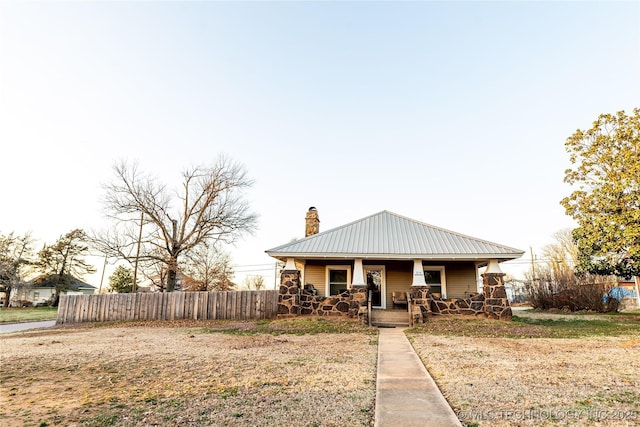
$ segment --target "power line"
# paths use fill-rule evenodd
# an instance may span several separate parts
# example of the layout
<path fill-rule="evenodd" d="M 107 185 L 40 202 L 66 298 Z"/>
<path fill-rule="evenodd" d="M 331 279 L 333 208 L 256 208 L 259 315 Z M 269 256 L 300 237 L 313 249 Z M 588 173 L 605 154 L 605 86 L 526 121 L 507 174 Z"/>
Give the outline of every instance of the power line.
<path fill-rule="evenodd" d="M 521 258 L 523 259 L 505 261 L 504 264 L 512 265 L 515 264 L 531 264 L 532 262 L 536 264 L 557 263 L 565 263 L 573 265 L 575 263 L 571 260 L 561 260 L 542 258 L 534 258 L 533 260 L 530 258 Z"/>
<path fill-rule="evenodd" d="M 236 268 L 255 267 L 273 266 L 274 263 L 269 263 L 267 264 L 260 264 L 242 265 L 232 265 L 232 267 Z"/>
<path fill-rule="evenodd" d="M 273 271 L 272 267 L 267 269 L 258 269 L 240 270 L 234 270 L 235 273 L 246 273 L 264 271 Z"/>

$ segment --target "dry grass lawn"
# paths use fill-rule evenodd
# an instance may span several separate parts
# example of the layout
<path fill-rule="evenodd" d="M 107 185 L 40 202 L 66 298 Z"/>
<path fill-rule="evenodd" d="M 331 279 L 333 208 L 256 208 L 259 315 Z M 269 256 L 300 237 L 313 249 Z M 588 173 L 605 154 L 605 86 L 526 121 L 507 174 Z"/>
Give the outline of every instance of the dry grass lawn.
<path fill-rule="evenodd" d="M 0 425 L 7 426 L 340 426 L 368 426 L 373 422 L 377 349 L 376 331 L 345 320 L 302 318 L 259 323 L 189 322 L 130 323 L 62 328 L 1 335 L 0 404 Z M 411 342 L 463 423 L 469 426 L 526 426 L 555 425 L 626 426 L 640 425 L 640 314 L 628 316 L 583 316 L 528 313 L 526 317 L 507 322 L 468 318 L 442 317 L 407 331 Z"/>
<path fill-rule="evenodd" d="M 38 332 L 16 333 L 0 336 L 2 363 L 0 374 L 0 425 L 7 426 L 206 426 L 276 426 L 285 425 L 308 426 L 368 426 L 373 418 L 377 348 L 377 336 L 354 328 L 354 332 L 305 334 L 254 333 L 255 324 L 180 323 L 61 328 Z M 212 331 L 232 327 L 235 331 Z"/>
<path fill-rule="evenodd" d="M 489 320 L 437 318 L 427 327 L 409 335 L 415 348 L 459 418 L 469 426 L 525 426 L 560 425 L 625 426 L 640 425 L 640 316 L 612 318 L 611 322 L 622 321 L 619 327 L 579 316 L 564 316 L 565 324 L 549 321 L 527 323 L 517 322 L 498 322 Z M 541 318 L 550 319 L 550 315 L 542 314 Z"/>

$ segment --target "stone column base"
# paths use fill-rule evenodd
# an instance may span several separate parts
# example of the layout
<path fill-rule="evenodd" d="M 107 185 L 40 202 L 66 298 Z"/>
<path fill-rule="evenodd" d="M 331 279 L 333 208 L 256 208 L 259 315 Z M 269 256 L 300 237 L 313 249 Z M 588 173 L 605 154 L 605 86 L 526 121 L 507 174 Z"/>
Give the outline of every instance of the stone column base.
<path fill-rule="evenodd" d="M 350 289 L 351 297 L 351 302 L 349 312 L 349 317 L 353 318 L 357 317 L 360 323 L 364 324 L 368 324 L 369 319 L 368 316 L 368 295 L 366 286 L 354 286 Z"/>
<path fill-rule="evenodd" d="M 414 324 L 423 323 L 427 321 L 431 313 L 431 308 L 430 285 L 423 286 L 411 286 L 410 292 L 411 300 L 411 309 L 412 323 Z"/>
<path fill-rule="evenodd" d="M 278 311 L 278 315 L 283 316 L 296 316 L 300 314 L 300 271 L 296 270 L 284 270 L 281 275 L 281 282 L 279 290 Z"/>
<path fill-rule="evenodd" d="M 506 293 L 503 280 L 505 273 L 485 273 L 482 274 L 484 286 L 483 287 L 483 294 L 485 298 L 484 305 L 484 313 L 485 317 L 495 319 L 508 321 L 512 321 L 512 312 Z"/>

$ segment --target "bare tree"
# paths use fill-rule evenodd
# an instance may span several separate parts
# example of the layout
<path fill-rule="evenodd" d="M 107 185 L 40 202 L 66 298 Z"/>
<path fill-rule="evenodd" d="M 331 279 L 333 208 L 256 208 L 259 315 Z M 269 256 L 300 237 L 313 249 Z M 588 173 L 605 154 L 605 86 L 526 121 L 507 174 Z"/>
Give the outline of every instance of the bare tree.
<path fill-rule="evenodd" d="M 567 282 L 576 281 L 574 269 L 578 261 L 578 249 L 573 239 L 571 229 L 563 229 L 553 234 L 555 242 L 547 245 L 542 249 L 543 256 L 546 261 L 546 267 L 554 281 L 559 282 Z"/>
<path fill-rule="evenodd" d="M 578 263 L 578 248 L 573 239 L 572 230 L 564 228 L 553 235 L 555 242 L 545 246 L 542 251 L 545 262 L 535 267 L 535 278 L 532 270 L 526 274 L 528 279 L 527 288 L 529 295 L 529 300 L 534 307 L 543 309 L 556 308 L 567 308 L 573 311 L 586 309 L 600 311 L 615 309 L 613 305 L 604 303 L 604 296 L 608 289 L 604 282 L 605 278 L 589 274 L 577 275 L 574 268 Z"/>
<path fill-rule="evenodd" d="M 228 253 L 222 251 L 217 248 L 202 245 L 185 256 L 186 260 L 181 263 L 181 269 L 188 277 L 187 282 L 190 284 L 186 287 L 190 290 L 208 291 L 209 290 L 228 291 L 236 287 L 231 279 L 234 273 L 231 263 L 231 259 Z"/>
<path fill-rule="evenodd" d="M 145 257 L 140 265 L 140 273 L 138 277 L 142 276 L 151 282 L 151 287 L 160 292 L 165 292 L 167 288 L 168 274 L 168 268 L 167 263 L 162 262 L 164 252 L 159 247 L 152 250 L 156 253 L 151 257 Z M 173 290 L 177 290 L 177 277 L 179 270 L 176 273 L 176 283 Z M 134 259 L 127 259 L 134 265 L 135 265 Z M 140 255 L 136 252 L 136 256 Z"/>
<path fill-rule="evenodd" d="M 27 268 L 33 263 L 32 256 L 33 255 L 32 248 L 34 241 L 29 233 L 22 236 L 15 236 L 13 232 L 6 236 L 0 234 L 0 292 L 4 292 L 5 295 L 4 308 L 9 306 L 12 290 L 21 284 L 22 280 L 22 276 L 25 272 L 25 268 Z"/>
<path fill-rule="evenodd" d="M 255 276 L 247 276 L 244 281 L 244 283 L 247 288 L 247 289 L 251 289 L 260 290 L 264 288 L 264 280 L 263 276 L 257 275 L 253 275 Z"/>
<path fill-rule="evenodd" d="M 136 165 L 122 161 L 114 166 L 115 180 L 105 186 L 104 208 L 107 214 L 114 222 L 113 231 L 95 235 L 95 242 L 99 250 L 110 256 L 128 260 L 132 265 L 137 258 L 142 264 L 159 263 L 166 265 L 167 273 L 167 292 L 174 291 L 179 258 L 203 245 L 214 247 L 221 243 L 231 244 L 246 233 L 250 233 L 255 229 L 256 215 L 250 212 L 249 205 L 243 197 L 243 191 L 252 185 L 243 166 L 220 156 L 211 167 L 197 166 L 184 171 L 181 188 L 172 192 L 154 177 L 142 174 Z"/>

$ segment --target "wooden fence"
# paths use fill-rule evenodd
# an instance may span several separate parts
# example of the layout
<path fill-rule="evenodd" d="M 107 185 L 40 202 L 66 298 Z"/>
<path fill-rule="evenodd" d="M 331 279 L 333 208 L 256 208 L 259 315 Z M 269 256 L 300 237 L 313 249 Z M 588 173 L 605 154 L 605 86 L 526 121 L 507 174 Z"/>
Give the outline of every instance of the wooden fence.
<path fill-rule="evenodd" d="M 91 322 L 134 320 L 170 320 L 185 319 L 208 320 L 228 320 L 262 319 L 274 318 L 277 314 L 278 302 L 278 291 L 274 290 L 248 291 L 211 292 L 134 293 L 90 295 L 61 295 L 57 315 L 57 324 Z"/>

